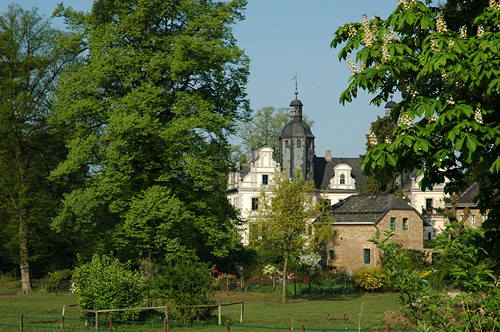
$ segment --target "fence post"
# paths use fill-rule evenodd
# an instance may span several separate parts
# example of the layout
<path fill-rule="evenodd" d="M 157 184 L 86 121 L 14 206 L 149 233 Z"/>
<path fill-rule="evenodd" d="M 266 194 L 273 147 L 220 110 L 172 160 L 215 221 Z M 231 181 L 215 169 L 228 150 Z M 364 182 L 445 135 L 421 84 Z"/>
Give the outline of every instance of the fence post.
<path fill-rule="evenodd" d="M 166 316 L 164 319 L 164 332 L 168 332 L 168 319 Z"/>
<path fill-rule="evenodd" d="M 305 328 L 303 323 L 301 326 L 301 332 L 305 332 Z"/>
<path fill-rule="evenodd" d="M 218 310 L 218 325 L 222 325 L 221 318 L 222 307 L 219 303 Z"/>
<path fill-rule="evenodd" d="M 98 324 L 99 326 L 98 318 L 98 314 L 99 314 L 97 310 L 95 313 L 95 323 L 96 331 L 98 331 Z"/>
<path fill-rule="evenodd" d="M 226 324 L 227 332 L 230 332 L 230 322 L 228 319 Z"/>
<path fill-rule="evenodd" d="M 240 318 L 240 323 L 243 323 L 244 311 L 244 302 L 241 302 Z"/>
<path fill-rule="evenodd" d="M 109 319 L 109 332 L 112 332 L 112 316 L 110 316 Z"/>
<path fill-rule="evenodd" d="M 64 315 L 62 315 L 61 320 L 61 330 L 64 331 Z"/>
<path fill-rule="evenodd" d="M 387 324 L 387 332 L 391 332 L 392 330 L 390 324 Z"/>
<path fill-rule="evenodd" d="M 23 332 L 23 315 L 21 312 L 20 317 L 20 331 Z"/>

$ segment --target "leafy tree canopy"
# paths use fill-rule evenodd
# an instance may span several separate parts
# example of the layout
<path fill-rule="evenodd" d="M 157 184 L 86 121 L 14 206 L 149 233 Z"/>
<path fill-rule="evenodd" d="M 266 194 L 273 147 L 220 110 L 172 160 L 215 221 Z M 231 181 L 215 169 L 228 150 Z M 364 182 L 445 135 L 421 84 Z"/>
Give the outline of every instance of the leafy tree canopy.
<path fill-rule="evenodd" d="M 36 9 L 26 10 L 17 5 L 11 4 L 6 12 L 0 14 L 0 206 L 2 210 L 2 217 L 0 221 L 2 244 L 1 254 L 7 256 L 9 262 L 19 264 L 22 278 L 22 292 L 29 292 L 31 288 L 31 276 L 30 263 L 43 262 L 38 267 L 50 265 L 56 261 L 59 250 L 53 250 L 60 242 L 48 226 L 56 210 L 63 190 L 58 184 L 47 181 L 48 172 L 64 157 L 65 150 L 62 138 L 64 131 L 55 131 L 48 126 L 47 119 L 51 113 L 51 98 L 58 78 L 65 67 L 75 59 L 77 46 L 70 35 L 52 27 L 49 20 L 39 15 Z M 42 267 L 39 272 L 46 273 Z M 43 260 L 52 255 L 51 259 Z M 49 251 L 47 245 L 51 246 Z"/>
<path fill-rule="evenodd" d="M 275 154 L 279 154 L 279 138 L 283 130 L 283 129 L 290 119 L 290 109 L 285 107 L 279 108 L 277 109 L 271 106 L 268 106 L 256 111 L 252 116 L 250 120 L 242 122 L 238 129 L 237 135 L 243 140 L 242 144 L 246 153 L 253 152 L 265 146 L 272 148 Z M 311 128 L 315 122 L 307 119 L 307 116 L 304 115 L 304 120 Z"/>
<path fill-rule="evenodd" d="M 283 258 L 283 276 L 287 276 L 288 261 L 291 256 L 297 256 L 305 250 L 315 251 L 332 235 L 331 225 L 332 219 L 327 205 L 322 202 L 315 202 L 316 198 L 313 194 L 315 190 L 313 182 L 303 179 L 298 171 L 292 180 L 282 173 L 277 173 L 269 186 L 269 192 L 262 191 L 259 198 L 258 212 L 253 234 L 250 234 L 252 242 L 256 240 L 277 250 Z M 283 277 L 283 302 L 286 302 L 286 278 Z"/>
<path fill-rule="evenodd" d="M 331 43 L 332 47 L 340 47 L 338 59 L 347 61 L 352 73 L 348 87 L 340 97 L 341 104 L 356 98 L 359 88 L 375 95 L 372 102 L 378 106 L 398 90 L 403 99 L 391 111 L 391 119 L 397 122 L 394 142 L 381 142 L 368 151 L 363 166 L 364 171 L 375 173 L 379 180 L 389 177 L 396 172 L 410 171 L 417 167 L 424 176 L 420 186 L 428 188 L 449 178 L 445 188 L 448 193 L 457 193 L 464 189 L 469 171 L 475 169 L 481 187 L 478 202 L 483 212 L 490 211 L 485 227 L 488 240 L 500 255 L 500 242 L 496 240 L 500 235 L 496 230 L 500 222 L 499 193 L 497 189 L 500 183 L 500 112 L 498 108 L 500 97 L 500 59 L 497 54 L 500 44 L 500 5 L 498 1 L 450 1 L 442 7 L 434 7 L 415 0 L 400 1 L 393 13 L 385 20 L 375 16 L 370 19 L 364 15 L 362 22 L 345 24 L 338 29 Z"/>
<path fill-rule="evenodd" d="M 97 0 L 89 14 L 79 13 L 60 6 L 55 14 L 65 17 L 75 32 L 80 34 L 86 48 L 84 63 L 72 67 L 60 81 L 52 124 L 71 128 L 73 134 L 67 142 L 69 153 L 66 159 L 52 174 L 53 178 L 63 177 L 82 169 L 87 170 L 86 181 L 65 197 L 63 211 L 54 222 L 57 227 L 71 225 L 94 243 L 97 250 L 108 251 L 117 247 L 122 254 L 141 258 L 144 262 L 184 248 L 192 250 L 204 259 L 225 255 L 239 241 L 234 223 L 237 214 L 224 196 L 225 178 L 229 161 L 228 135 L 233 132 L 236 121 L 247 116 L 248 102 L 244 91 L 248 74 L 248 59 L 238 47 L 232 33 L 232 24 L 243 18 L 241 12 L 246 4 L 243 0 L 222 1 L 200 0 L 107 1 Z"/>

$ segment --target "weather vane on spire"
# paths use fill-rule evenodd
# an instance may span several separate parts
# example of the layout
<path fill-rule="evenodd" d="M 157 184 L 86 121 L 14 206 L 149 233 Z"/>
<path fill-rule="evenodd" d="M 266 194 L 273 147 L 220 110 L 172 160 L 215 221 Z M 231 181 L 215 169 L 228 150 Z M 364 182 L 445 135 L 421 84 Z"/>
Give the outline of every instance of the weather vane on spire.
<path fill-rule="evenodd" d="M 295 81 L 295 94 L 297 100 L 298 92 L 298 83 L 297 74 L 291 79 Z"/>

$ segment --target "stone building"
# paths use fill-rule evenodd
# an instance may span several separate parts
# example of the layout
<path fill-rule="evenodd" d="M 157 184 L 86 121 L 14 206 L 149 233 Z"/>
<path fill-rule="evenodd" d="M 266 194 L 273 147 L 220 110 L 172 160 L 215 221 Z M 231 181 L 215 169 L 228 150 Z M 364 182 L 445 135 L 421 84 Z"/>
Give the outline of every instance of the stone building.
<path fill-rule="evenodd" d="M 355 273 L 364 268 L 378 266 L 380 262 L 380 250 L 368 240 L 374 237 L 376 230 L 380 230 L 381 236 L 386 231 L 393 230 L 395 234 L 392 240 L 401 244 L 403 248 L 423 250 L 423 242 L 422 235 L 424 227 L 430 225 L 419 212 L 401 199 L 391 194 L 381 194 L 377 195 L 353 195 L 337 203 L 331 207 L 335 222 L 331 226 L 336 235 L 335 239 L 327 244 L 323 262 L 328 265 L 347 270 L 350 273 Z"/>
<path fill-rule="evenodd" d="M 290 120 L 284 127 L 280 136 L 280 150 L 279 157 L 273 157 L 273 150 L 268 147 L 264 147 L 248 156 L 246 164 L 238 165 L 234 171 L 229 174 L 226 195 L 231 204 L 240 210 L 242 218 L 249 222 L 241 228 L 242 242 L 248 245 L 250 225 L 258 208 L 258 198 L 262 190 L 266 190 L 275 172 L 281 170 L 291 176 L 298 170 L 305 177 L 314 181 L 316 190 L 313 194 L 318 199 L 326 199 L 330 205 L 335 204 L 350 196 L 358 194 L 359 189 L 365 185 L 366 177 L 362 174 L 361 165 L 362 159 L 358 157 L 345 158 L 341 157 L 332 157 L 332 152 L 328 149 L 322 157 L 315 154 L 315 137 L 310 128 L 303 120 L 303 104 L 297 97 L 290 103 L 291 110 Z M 429 233 L 433 237 L 442 227 L 443 219 L 438 212 L 444 206 L 442 186 L 436 186 L 433 191 L 425 191 L 419 190 L 416 172 L 399 177 L 399 183 L 404 193 L 411 199 L 411 205 L 418 210 L 424 205 L 431 214 L 424 213 L 422 216 L 429 221 L 426 225 L 426 229 L 420 233 L 420 239 L 427 238 Z M 396 104 L 391 101 L 386 106 L 386 115 L 390 114 L 391 109 Z"/>
<path fill-rule="evenodd" d="M 478 194 L 478 183 L 476 182 L 470 186 L 458 197 L 456 202 L 456 206 L 453 206 L 452 203 L 446 203 L 446 209 L 452 212 L 452 213 L 456 218 L 457 221 L 463 221 L 465 226 L 473 228 L 479 228 L 487 218 L 487 215 L 480 212 L 479 208 L 475 202 L 474 203 L 474 199 Z"/>
<path fill-rule="evenodd" d="M 251 154 L 244 165 L 237 165 L 236 170 L 229 174 L 226 195 L 231 204 L 240 210 L 242 218 L 251 223 L 258 208 L 258 200 L 261 190 L 266 190 L 275 172 L 280 170 L 292 176 L 298 170 L 306 178 L 314 181 L 316 190 L 313 194 L 318 199 L 325 199 L 333 204 L 351 195 L 356 194 L 359 187 L 365 185 L 365 178 L 362 174 L 361 167 L 361 158 L 340 158 L 332 157 L 331 151 L 327 150 L 323 158 L 315 155 L 314 136 L 309 126 L 304 122 L 302 117 L 303 105 L 301 101 L 296 98 L 290 103 L 291 111 L 290 120 L 284 128 L 280 136 L 280 151 L 279 158 L 273 158 L 273 150 L 266 146 Z M 247 224 L 241 228 L 242 240 L 244 244 L 248 244 L 250 228 Z"/>

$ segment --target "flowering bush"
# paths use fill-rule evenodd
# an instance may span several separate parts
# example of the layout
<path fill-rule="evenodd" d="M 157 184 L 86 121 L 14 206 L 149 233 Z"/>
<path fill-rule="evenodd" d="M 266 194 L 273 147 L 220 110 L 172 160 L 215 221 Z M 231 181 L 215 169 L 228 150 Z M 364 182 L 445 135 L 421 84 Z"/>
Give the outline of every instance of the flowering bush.
<path fill-rule="evenodd" d="M 268 264 L 263 268 L 262 273 L 267 277 L 271 279 L 272 279 L 274 275 L 275 277 L 278 270 L 275 266 Z"/>
<path fill-rule="evenodd" d="M 212 273 L 217 276 L 214 282 L 214 288 L 217 289 L 223 290 L 227 289 L 227 287 L 232 290 L 236 289 L 238 285 L 237 279 L 236 275 L 222 273 L 216 270 Z M 218 274 L 214 273 L 214 272 L 218 272 Z"/>
<path fill-rule="evenodd" d="M 381 288 L 384 284 L 387 277 L 381 268 L 377 267 L 372 268 L 368 268 L 360 271 L 356 277 L 355 281 L 357 285 L 373 292 L 377 289 Z"/>
<path fill-rule="evenodd" d="M 277 282 L 281 284 L 283 283 L 283 277 L 282 273 L 278 275 Z M 295 277 L 294 273 L 289 273 L 291 274 L 287 275 L 287 279 L 289 280 L 293 280 Z"/>

